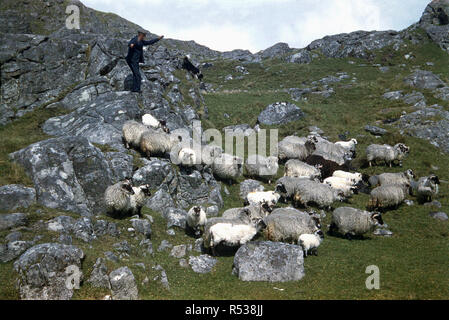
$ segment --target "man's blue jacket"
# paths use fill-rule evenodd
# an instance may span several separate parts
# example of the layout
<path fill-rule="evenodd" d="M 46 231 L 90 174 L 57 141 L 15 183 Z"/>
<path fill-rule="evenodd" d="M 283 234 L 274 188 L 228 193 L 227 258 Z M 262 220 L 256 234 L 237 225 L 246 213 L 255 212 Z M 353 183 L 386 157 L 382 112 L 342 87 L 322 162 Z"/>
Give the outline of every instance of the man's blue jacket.
<path fill-rule="evenodd" d="M 146 40 L 138 41 L 138 37 L 136 36 L 130 40 L 128 44 L 128 53 L 126 57 L 126 60 L 132 62 L 144 63 L 143 46 L 150 45 L 151 45 L 159 41 L 159 37 L 151 40 Z M 131 44 L 135 44 L 133 48 L 130 47 Z"/>

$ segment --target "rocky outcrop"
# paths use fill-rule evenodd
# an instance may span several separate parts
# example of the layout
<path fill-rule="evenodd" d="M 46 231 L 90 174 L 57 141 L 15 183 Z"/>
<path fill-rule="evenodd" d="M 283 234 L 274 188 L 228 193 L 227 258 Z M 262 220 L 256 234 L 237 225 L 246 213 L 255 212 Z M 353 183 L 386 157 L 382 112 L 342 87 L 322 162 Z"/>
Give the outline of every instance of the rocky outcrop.
<path fill-rule="evenodd" d="M 408 85 L 420 89 L 427 89 L 432 90 L 446 86 L 445 83 L 436 75 L 429 71 L 419 70 L 415 70 L 412 74 L 404 79 L 404 82 Z"/>
<path fill-rule="evenodd" d="M 111 287 L 112 297 L 113 300 L 138 300 L 138 290 L 133 273 L 128 267 L 122 267 L 111 272 L 109 276 L 110 283 Z"/>
<path fill-rule="evenodd" d="M 27 250 L 14 264 L 14 269 L 18 274 L 18 283 L 20 298 L 28 300 L 70 300 L 73 294 L 73 289 L 77 287 L 82 279 L 81 265 L 84 258 L 84 254 L 82 250 L 74 246 L 51 243 L 47 243 L 37 245 Z"/>
<path fill-rule="evenodd" d="M 38 203 L 50 208 L 55 208 L 70 211 L 89 216 L 95 213 L 100 213 L 104 210 L 103 197 L 105 189 L 112 184 L 113 178 L 112 172 L 106 159 L 101 151 L 90 143 L 86 138 L 78 137 L 62 137 L 47 140 L 33 144 L 24 149 L 11 154 L 10 157 L 24 167 L 27 173 L 32 179 L 35 185 Z"/>
<path fill-rule="evenodd" d="M 263 124 L 270 125 L 278 125 L 283 124 L 294 121 L 299 120 L 305 116 L 301 109 L 297 106 L 293 104 L 284 102 L 278 102 L 268 106 L 258 117 L 259 122 Z"/>
<path fill-rule="evenodd" d="M 443 49 L 449 53 L 449 0 L 434 0 L 428 4 L 420 20 L 418 25 L 426 31 L 427 35 Z"/>
<path fill-rule="evenodd" d="M 15 210 L 19 208 L 27 208 L 35 203 L 36 203 L 36 193 L 34 188 L 30 188 L 19 185 L 8 185 L 0 187 L 0 211 L 6 211 Z"/>
<path fill-rule="evenodd" d="M 241 281 L 266 281 L 273 282 L 296 281 L 301 279 L 305 275 L 304 268 L 303 252 L 301 247 L 283 243 L 266 241 L 268 242 L 251 242 L 244 245 L 239 248 L 234 258 L 233 274 L 237 275 Z"/>
<path fill-rule="evenodd" d="M 11 229 L 19 227 L 24 226 L 28 223 L 28 219 L 26 214 L 22 213 L 14 213 L 10 214 L 0 214 L 0 231 Z"/>

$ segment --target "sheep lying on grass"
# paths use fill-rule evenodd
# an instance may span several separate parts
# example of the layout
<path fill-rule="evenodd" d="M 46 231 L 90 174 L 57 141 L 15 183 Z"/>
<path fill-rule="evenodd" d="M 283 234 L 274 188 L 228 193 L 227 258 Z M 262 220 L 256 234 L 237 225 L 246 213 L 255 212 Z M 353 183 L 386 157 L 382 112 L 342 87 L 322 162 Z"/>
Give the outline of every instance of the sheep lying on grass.
<path fill-rule="evenodd" d="M 254 192 L 251 192 L 246 196 L 244 204 L 247 205 L 251 205 L 255 206 L 260 205 L 267 204 L 268 207 L 271 208 L 275 207 L 279 200 L 280 196 L 280 194 L 274 191 L 258 191 Z"/>
<path fill-rule="evenodd" d="M 373 162 L 380 160 L 385 162 L 385 164 L 391 167 L 395 160 L 399 161 L 399 165 L 402 166 L 402 159 L 409 153 L 410 149 L 405 144 L 399 143 L 394 146 L 386 145 L 387 144 L 382 145 L 374 144 L 368 146 L 366 150 L 367 160 L 371 168 Z"/>
<path fill-rule="evenodd" d="M 409 185 L 401 186 L 403 185 L 386 185 L 377 187 L 371 191 L 368 207 L 369 210 L 379 209 L 379 210 L 393 207 L 396 208 L 406 199 L 407 194 L 410 187 Z"/>
<path fill-rule="evenodd" d="M 303 160 L 313 153 L 315 150 L 317 141 L 315 137 L 307 139 L 306 143 L 300 143 L 299 141 L 293 142 L 291 138 L 287 139 L 283 139 L 278 145 L 278 154 L 279 160 L 283 160 L 294 159 Z"/>
<path fill-rule="evenodd" d="M 317 249 L 321 243 L 324 238 L 324 234 L 320 229 L 313 234 L 304 234 L 300 235 L 298 239 L 298 243 L 302 248 L 305 256 L 307 257 L 308 253 L 311 253 L 317 256 L 318 255 L 317 250 Z"/>
<path fill-rule="evenodd" d="M 320 172 L 321 165 L 313 166 L 299 160 L 295 159 L 291 159 L 286 162 L 285 167 L 285 172 L 284 176 L 295 177 L 300 177 L 307 178 L 311 180 L 319 180 L 321 176 L 321 170 Z"/>
<path fill-rule="evenodd" d="M 261 178 L 268 181 L 269 184 L 271 184 L 271 179 L 276 176 L 279 168 L 278 162 L 278 158 L 270 156 L 271 157 L 266 157 L 259 155 L 250 155 L 247 159 L 245 166 L 248 176 L 255 178 Z"/>
<path fill-rule="evenodd" d="M 334 210 L 332 214 L 332 222 L 329 229 L 329 234 L 339 234 L 346 237 L 350 239 L 353 237 L 358 236 L 360 237 L 369 232 L 373 232 L 377 225 L 383 225 L 383 222 L 381 214 L 377 212 L 373 212 L 373 213 L 349 207 L 341 207 Z"/>

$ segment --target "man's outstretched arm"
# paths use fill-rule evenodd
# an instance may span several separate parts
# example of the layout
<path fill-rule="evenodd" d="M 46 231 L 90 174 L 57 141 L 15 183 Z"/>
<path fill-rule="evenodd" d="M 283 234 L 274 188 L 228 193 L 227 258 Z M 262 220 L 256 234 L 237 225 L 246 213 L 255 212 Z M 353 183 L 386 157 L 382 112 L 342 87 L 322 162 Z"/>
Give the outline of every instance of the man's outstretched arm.
<path fill-rule="evenodd" d="M 159 41 L 164 38 L 164 36 L 160 36 L 160 37 L 150 40 L 143 40 L 143 45 L 151 45 Z"/>

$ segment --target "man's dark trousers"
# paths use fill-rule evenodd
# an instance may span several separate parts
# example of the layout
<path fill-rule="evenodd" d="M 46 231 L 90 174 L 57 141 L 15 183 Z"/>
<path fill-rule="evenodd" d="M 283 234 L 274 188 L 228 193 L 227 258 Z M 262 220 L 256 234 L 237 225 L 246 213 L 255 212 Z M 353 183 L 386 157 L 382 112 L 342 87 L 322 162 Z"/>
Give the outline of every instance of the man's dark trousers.
<path fill-rule="evenodd" d="M 129 66 L 132 71 L 133 75 L 133 84 L 132 91 L 135 92 L 140 92 L 141 90 L 141 76 L 140 72 L 139 63 L 138 61 L 133 61 L 130 59 L 126 59 L 127 62 Z"/>

